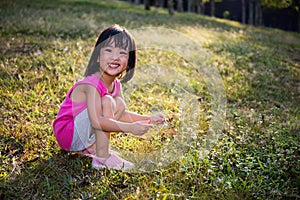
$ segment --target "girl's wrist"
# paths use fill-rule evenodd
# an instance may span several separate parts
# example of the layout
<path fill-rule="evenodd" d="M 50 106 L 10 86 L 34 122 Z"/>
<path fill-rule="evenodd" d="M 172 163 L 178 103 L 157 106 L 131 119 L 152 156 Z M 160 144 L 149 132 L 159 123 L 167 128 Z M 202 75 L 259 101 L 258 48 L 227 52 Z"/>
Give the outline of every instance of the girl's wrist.
<path fill-rule="evenodd" d="M 120 122 L 119 127 L 121 131 L 122 132 L 126 133 L 131 132 L 132 128 L 132 123 L 130 123 Z"/>

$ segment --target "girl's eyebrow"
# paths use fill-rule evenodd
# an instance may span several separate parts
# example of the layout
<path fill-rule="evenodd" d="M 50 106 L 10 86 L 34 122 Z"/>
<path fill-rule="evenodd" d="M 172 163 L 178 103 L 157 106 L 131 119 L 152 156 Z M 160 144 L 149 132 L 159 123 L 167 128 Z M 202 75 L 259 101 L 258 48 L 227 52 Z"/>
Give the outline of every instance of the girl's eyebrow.
<path fill-rule="evenodd" d="M 116 47 L 110 44 L 107 45 L 102 48 L 119 48 L 117 47 Z M 120 47 L 118 47 L 124 51 L 129 52 L 128 50 Z"/>

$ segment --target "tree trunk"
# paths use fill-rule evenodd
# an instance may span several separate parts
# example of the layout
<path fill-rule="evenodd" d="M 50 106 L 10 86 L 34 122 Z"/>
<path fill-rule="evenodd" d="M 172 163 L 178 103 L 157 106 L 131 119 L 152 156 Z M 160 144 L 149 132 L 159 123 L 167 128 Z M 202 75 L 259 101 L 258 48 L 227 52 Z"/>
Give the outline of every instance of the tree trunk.
<path fill-rule="evenodd" d="M 155 6 L 158 7 L 163 8 L 164 6 L 164 0 L 155 0 Z"/>
<path fill-rule="evenodd" d="M 135 4 L 140 4 L 140 0 L 134 0 Z"/>
<path fill-rule="evenodd" d="M 261 26 L 262 24 L 262 15 L 261 4 L 261 0 L 256 0 L 255 9 L 255 25 L 257 26 Z"/>
<path fill-rule="evenodd" d="M 150 10 L 150 0 L 144 0 L 145 8 L 145 10 Z"/>
<path fill-rule="evenodd" d="M 297 22 L 298 22 L 297 25 L 298 26 L 297 29 L 298 33 L 300 33 L 300 8 L 299 10 L 300 6 L 300 0 L 299 0 L 297 1 L 296 2 L 295 8 L 296 7 L 297 7 L 299 8 L 295 11 L 297 11 L 297 17 L 298 15 L 297 19 L 298 17 Z"/>
<path fill-rule="evenodd" d="M 183 0 L 177 0 L 177 10 L 178 12 L 182 12 L 183 10 Z"/>
<path fill-rule="evenodd" d="M 173 5 L 173 0 L 168 0 L 168 11 L 170 15 L 173 15 L 174 13 L 174 9 L 173 7 L 174 3 Z"/>
<path fill-rule="evenodd" d="M 249 13 L 248 24 L 253 25 L 253 0 L 249 0 Z"/>
<path fill-rule="evenodd" d="M 202 1 L 200 5 L 201 9 L 201 12 L 204 16 L 205 12 L 205 6 L 203 2 Z"/>
<path fill-rule="evenodd" d="M 298 10 L 297 14 L 298 12 L 298 33 L 300 33 L 300 11 Z"/>
<path fill-rule="evenodd" d="M 215 0 L 210 0 L 211 9 L 211 13 L 210 13 L 213 18 L 215 15 Z"/>
<path fill-rule="evenodd" d="M 191 4 L 190 0 L 187 0 L 187 12 L 191 12 Z"/>
<path fill-rule="evenodd" d="M 201 4 L 200 0 L 196 0 L 195 3 L 195 7 L 197 15 L 198 14 L 202 14 Z"/>
<path fill-rule="evenodd" d="M 242 23 L 245 24 L 246 22 L 246 7 L 245 0 L 242 0 L 241 4 L 242 2 Z"/>
<path fill-rule="evenodd" d="M 202 14 L 202 10 L 200 5 L 197 5 L 196 8 L 196 13 L 198 14 Z"/>

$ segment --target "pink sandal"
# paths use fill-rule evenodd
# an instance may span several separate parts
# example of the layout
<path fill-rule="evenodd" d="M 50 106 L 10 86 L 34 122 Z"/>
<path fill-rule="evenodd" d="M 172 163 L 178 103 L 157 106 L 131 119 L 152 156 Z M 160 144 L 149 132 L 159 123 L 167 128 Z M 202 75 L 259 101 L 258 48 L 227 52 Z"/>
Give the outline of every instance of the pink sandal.
<path fill-rule="evenodd" d="M 88 148 L 87 148 L 80 152 L 82 153 L 82 154 L 86 156 L 94 158 L 92 157 L 96 156 L 96 149 L 92 147 Z M 115 153 L 113 154 L 119 155 L 119 153 L 112 150 L 109 150 L 110 153 Z"/>
<path fill-rule="evenodd" d="M 90 157 L 94 157 L 92 156 L 96 155 L 96 149 L 94 148 L 87 148 L 83 150 L 82 153 L 84 155 Z"/>
<path fill-rule="evenodd" d="M 93 155 L 92 158 L 93 158 L 92 163 L 92 167 L 96 169 L 110 168 L 113 169 L 122 170 L 127 170 L 133 168 L 134 164 L 121 158 L 114 153 L 111 152 L 110 155 L 110 157 L 106 159 L 104 158 L 97 157 Z"/>

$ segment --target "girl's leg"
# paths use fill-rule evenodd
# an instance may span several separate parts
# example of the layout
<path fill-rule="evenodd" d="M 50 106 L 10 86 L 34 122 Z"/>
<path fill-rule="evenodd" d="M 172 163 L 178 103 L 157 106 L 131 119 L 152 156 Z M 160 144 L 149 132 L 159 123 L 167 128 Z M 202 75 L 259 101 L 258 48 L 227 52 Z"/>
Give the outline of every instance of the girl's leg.
<path fill-rule="evenodd" d="M 109 156 L 109 152 L 110 136 L 110 132 L 105 132 L 100 130 L 96 130 L 96 156 L 99 157 L 104 158 L 108 158 Z M 116 106 L 115 102 L 113 98 L 109 96 L 103 96 L 102 99 L 102 104 L 103 116 L 105 117 L 112 118 L 113 120 L 116 107 Z"/>
<path fill-rule="evenodd" d="M 96 133 L 96 156 L 99 157 L 104 158 L 108 158 L 109 156 L 109 151 L 110 133 L 108 132 L 104 132 L 100 130 L 97 130 Z"/>
<path fill-rule="evenodd" d="M 104 116 L 110 116 L 117 120 L 120 119 L 124 111 L 125 111 L 126 105 L 123 99 L 119 97 L 115 97 L 117 98 L 111 99 L 113 101 L 112 102 L 108 99 L 104 99 L 105 103 L 104 101 L 105 106 L 104 104 L 103 108 Z M 107 152 L 104 150 L 109 149 L 109 147 L 105 147 L 105 145 L 110 136 L 106 133 L 102 131 L 98 131 L 93 130 L 91 133 L 95 133 L 97 134 L 96 135 L 100 135 L 99 138 L 101 141 L 105 143 L 105 144 L 103 145 L 100 144 L 98 145 L 100 148 L 104 147 L 103 148 L 98 150 L 104 152 L 105 155 L 101 155 L 105 157 L 107 156 Z M 84 150 L 83 153 L 88 156 L 95 155 L 96 155 L 96 141 L 94 144 Z M 112 109 L 110 109 L 111 107 L 111 102 L 113 105 Z M 115 111 L 112 116 L 112 110 Z M 111 97 L 104 97 L 106 98 L 110 98 Z M 96 133 L 98 132 L 100 133 L 98 134 Z M 115 103 L 115 107 L 114 105 Z"/>
<path fill-rule="evenodd" d="M 126 105 L 124 101 L 121 97 L 116 97 L 114 98 L 116 106 L 116 107 L 115 111 L 114 116 L 116 120 L 119 120 L 125 111 L 126 107 Z"/>
<path fill-rule="evenodd" d="M 96 157 L 93 157 L 92 166 L 97 169 L 106 167 L 110 168 L 119 169 L 117 170 L 126 169 L 124 170 L 131 169 L 134 165 L 130 162 L 121 158 L 113 152 L 110 152 L 109 148 L 110 138 L 110 133 L 108 132 L 100 131 L 96 131 Z M 122 106 L 118 100 L 116 100 L 109 96 L 104 96 L 102 99 L 102 104 L 103 116 L 110 118 L 117 119 L 117 117 L 121 116 L 125 109 L 125 103 L 122 108 Z"/>

